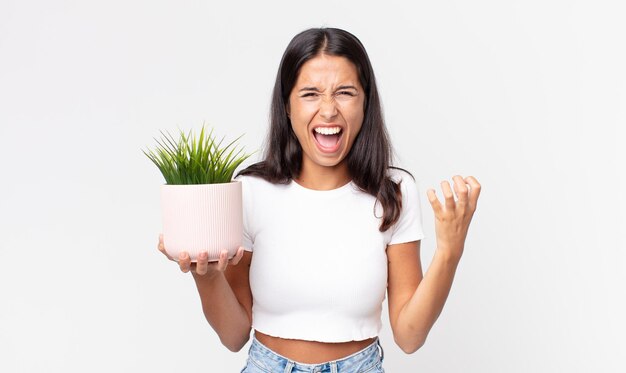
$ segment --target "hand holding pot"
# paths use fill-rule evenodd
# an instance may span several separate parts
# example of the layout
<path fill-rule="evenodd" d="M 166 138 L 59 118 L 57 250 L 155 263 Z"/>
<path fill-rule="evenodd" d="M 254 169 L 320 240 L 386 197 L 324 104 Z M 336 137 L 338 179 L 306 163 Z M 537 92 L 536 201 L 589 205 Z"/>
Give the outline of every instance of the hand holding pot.
<path fill-rule="evenodd" d="M 159 237 L 158 249 L 170 260 L 177 261 L 182 272 L 186 273 L 190 271 L 194 274 L 211 277 L 219 273 L 223 273 L 228 265 L 237 265 L 243 256 L 244 251 L 243 247 L 239 247 L 235 256 L 228 260 L 228 250 L 221 250 L 218 262 L 208 262 L 208 253 L 205 251 L 198 254 L 197 262 L 191 262 L 191 258 L 187 252 L 181 252 L 177 260 L 170 256 L 165 249 L 163 241 L 163 237 L 162 233 Z"/>

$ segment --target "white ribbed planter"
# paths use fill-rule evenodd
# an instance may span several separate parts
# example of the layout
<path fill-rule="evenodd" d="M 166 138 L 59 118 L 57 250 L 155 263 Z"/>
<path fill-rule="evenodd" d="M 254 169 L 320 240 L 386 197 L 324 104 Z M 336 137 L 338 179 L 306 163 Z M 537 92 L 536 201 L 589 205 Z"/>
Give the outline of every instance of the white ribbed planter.
<path fill-rule="evenodd" d="M 198 253 L 202 251 L 208 251 L 209 261 L 218 261 L 220 251 L 227 249 L 229 253 L 229 258 L 235 255 L 238 248 L 242 244 L 243 226 L 241 181 L 235 181 L 228 183 L 192 185 L 162 185 L 161 194 L 164 245 L 168 254 L 177 260 L 180 252 L 185 251 L 189 253 L 192 261 L 196 261 Z"/>

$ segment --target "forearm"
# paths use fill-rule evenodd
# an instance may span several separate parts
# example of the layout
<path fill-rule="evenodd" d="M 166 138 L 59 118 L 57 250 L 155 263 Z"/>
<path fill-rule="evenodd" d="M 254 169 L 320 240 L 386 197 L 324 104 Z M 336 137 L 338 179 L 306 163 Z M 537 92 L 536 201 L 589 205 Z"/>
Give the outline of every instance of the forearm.
<path fill-rule="evenodd" d="M 234 352 L 239 351 L 249 339 L 251 327 L 251 321 L 248 314 L 243 306 L 239 302 L 224 275 L 220 273 L 211 278 L 199 275 L 193 274 L 200 297 L 204 314 L 211 327 L 215 330 L 223 344 L 230 350 Z"/>
<path fill-rule="evenodd" d="M 460 258 L 448 256 L 438 250 L 435 254 L 431 263 L 424 277 L 413 295 L 401 310 L 398 317 L 396 332 L 394 336 L 397 344 L 407 353 L 413 353 L 423 345 L 429 332 L 440 314 L 448 297 Z"/>

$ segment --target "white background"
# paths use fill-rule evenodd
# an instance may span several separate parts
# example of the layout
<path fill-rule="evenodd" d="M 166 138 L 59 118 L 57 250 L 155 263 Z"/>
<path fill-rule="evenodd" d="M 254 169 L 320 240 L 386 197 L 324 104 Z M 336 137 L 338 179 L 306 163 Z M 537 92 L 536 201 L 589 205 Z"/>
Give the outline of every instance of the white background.
<path fill-rule="evenodd" d="M 159 186 L 163 181 L 158 171 L 142 153 L 161 129 L 198 128 L 204 122 L 214 125 L 218 134 L 244 135 L 246 150 L 260 149 L 266 132 L 271 89 L 283 50 L 294 35 L 307 27 L 332 26 L 346 29 L 357 35 L 368 49 L 378 80 L 387 120 L 400 165 L 413 172 L 419 183 L 427 237 L 423 241 L 422 261 L 426 270 L 435 247 L 433 217 L 425 192 L 451 176 L 475 175 L 484 187 L 450 297 L 424 348 L 406 356 L 393 342 L 386 312 L 381 337 L 386 353 L 385 365 L 388 372 L 623 372 L 625 343 L 625 202 L 626 46 L 625 8 L 620 1 L 443 1 L 418 3 L 343 1 L 292 2 L 126 1 L 0 1 L 0 372 L 237 372 L 243 367 L 248 346 L 235 355 L 224 348 L 203 317 L 193 280 L 155 250 L 160 227 Z"/>

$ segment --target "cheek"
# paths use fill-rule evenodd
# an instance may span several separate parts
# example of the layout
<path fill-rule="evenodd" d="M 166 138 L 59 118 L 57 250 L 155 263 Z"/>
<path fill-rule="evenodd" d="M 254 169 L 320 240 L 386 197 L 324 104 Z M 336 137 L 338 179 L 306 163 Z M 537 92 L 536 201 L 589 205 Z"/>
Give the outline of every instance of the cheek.
<path fill-rule="evenodd" d="M 316 103 L 297 102 L 290 105 L 291 112 L 290 117 L 292 123 L 296 122 L 302 125 L 302 124 L 306 125 L 311 119 L 315 114 L 317 110 L 315 104 Z"/>
<path fill-rule="evenodd" d="M 364 118 L 364 114 L 361 110 L 356 110 L 352 112 L 349 118 L 345 118 L 351 128 L 350 138 L 350 142 L 353 143 L 355 139 L 361 130 Z"/>
<path fill-rule="evenodd" d="M 356 129 L 360 129 L 364 118 L 364 110 L 362 104 L 354 104 L 356 105 L 351 105 L 343 108 L 344 118 L 349 125 Z"/>
<path fill-rule="evenodd" d="M 358 127 L 355 126 L 355 128 L 353 132 L 351 134 L 351 138 L 350 140 L 352 144 L 353 144 L 356 138 L 360 132 L 362 127 L 360 123 Z"/>
<path fill-rule="evenodd" d="M 339 104 L 339 108 L 342 114 L 347 121 L 355 123 L 359 123 L 362 122 L 365 115 L 365 104 L 362 99 L 355 102 L 351 101 L 342 102 Z"/>
<path fill-rule="evenodd" d="M 303 112 L 299 108 L 291 112 L 290 118 L 290 122 L 292 130 L 299 142 L 302 143 L 306 139 L 308 128 L 308 122 L 309 122 Z"/>

